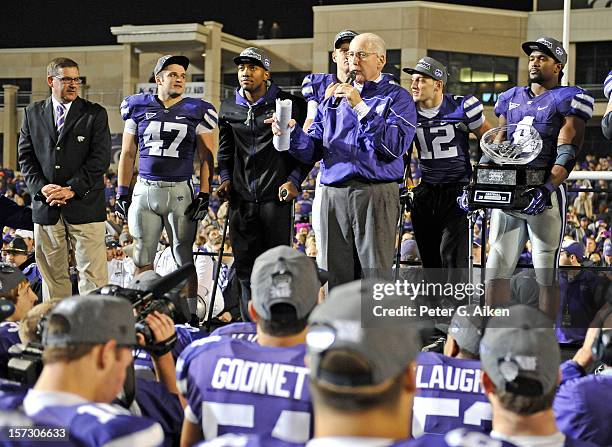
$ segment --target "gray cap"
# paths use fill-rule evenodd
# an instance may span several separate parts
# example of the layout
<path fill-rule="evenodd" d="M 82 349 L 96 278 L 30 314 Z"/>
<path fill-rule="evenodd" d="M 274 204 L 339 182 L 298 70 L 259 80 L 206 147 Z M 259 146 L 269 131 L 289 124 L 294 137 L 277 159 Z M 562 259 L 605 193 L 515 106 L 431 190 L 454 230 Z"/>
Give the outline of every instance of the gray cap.
<path fill-rule="evenodd" d="M 173 64 L 177 64 L 182 66 L 186 70 L 188 69 L 190 61 L 186 56 L 170 55 L 164 55 L 158 59 L 158 61 L 155 67 L 153 73 L 155 77 L 167 66 Z"/>
<path fill-rule="evenodd" d="M 152 285 L 154 285 L 161 277 L 159 274 L 152 270 L 147 270 L 135 276 L 130 282 L 127 286 L 128 289 L 132 289 L 146 292 L 150 290 Z"/>
<path fill-rule="evenodd" d="M 14 289 L 20 283 L 27 280 L 26 276 L 22 272 L 19 268 L 6 264 L 0 264 L 0 297 L 9 297 L 10 291 Z"/>
<path fill-rule="evenodd" d="M 358 33 L 352 30 L 348 29 L 338 32 L 336 35 L 333 42 L 333 47 L 336 49 L 340 47 L 342 43 L 352 41 L 354 37 L 355 37 L 359 34 Z"/>
<path fill-rule="evenodd" d="M 239 56 L 238 56 L 233 59 L 235 64 L 238 65 L 244 63 L 254 63 L 262 67 L 269 72 L 271 63 L 270 59 L 264 50 L 258 48 L 252 47 L 248 47 L 241 52 Z"/>
<path fill-rule="evenodd" d="M 534 51 L 540 51 L 552 57 L 564 66 L 567 62 L 567 53 L 561 42 L 551 37 L 541 37 L 534 41 L 527 41 L 522 44 L 522 48 L 526 55 L 530 55 Z"/>
<path fill-rule="evenodd" d="M 74 296 L 63 300 L 51 311 L 48 318 L 50 322 L 55 317 L 63 317 L 67 323 L 67 332 L 56 332 L 52 334 L 48 334 L 48 326 L 44 328 L 42 340 L 44 345 L 62 347 L 74 344 L 103 344 L 111 340 L 115 340 L 119 346 L 136 346 L 135 320 L 132 307 L 128 300 L 120 297 L 96 295 L 88 295 L 86 296 Z"/>
<path fill-rule="evenodd" d="M 484 331 L 483 318 L 477 310 L 480 307 L 476 305 L 460 306 L 456 309 L 446 332 L 455 340 L 460 348 L 475 355 L 479 355 L 479 346 Z"/>
<path fill-rule="evenodd" d="M 445 84 L 447 83 L 448 75 L 446 67 L 438 61 L 430 57 L 425 56 L 419 60 L 414 68 L 404 68 L 403 71 L 409 74 L 421 74 L 443 82 Z"/>
<path fill-rule="evenodd" d="M 362 327 L 361 311 L 363 299 L 371 300 L 374 284 L 382 284 L 386 282 L 367 279 L 338 286 L 332 289 L 327 299 L 314 310 L 309 319 L 309 328 L 306 338 L 306 342 L 310 365 L 310 377 L 314 380 L 339 386 L 359 387 L 379 384 L 391 378 L 397 377 L 416 358 L 420 345 L 420 340 L 416 328 L 407 324 L 379 327 Z M 360 357 L 370 366 L 370 373 L 364 376 L 327 371 L 321 367 L 321 362 L 328 353 L 335 350 L 347 350 Z M 390 299 L 399 298 L 392 296 L 386 296 Z"/>
<path fill-rule="evenodd" d="M 257 314 L 266 320 L 273 320 L 272 307 L 276 304 L 287 304 L 295 307 L 297 319 L 302 319 L 308 316 L 317 303 L 320 284 L 316 267 L 312 260 L 302 253 L 287 246 L 278 246 L 263 253 L 255 261 L 251 277 L 252 302 Z"/>
<path fill-rule="evenodd" d="M 500 316 L 490 319 L 480 345 L 480 358 L 483 369 L 488 375 L 497 388 L 519 395 L 535 396 L 546 394 L 556 387 L 560 361 L 560 352 L 552 321 L 543 313 L 537 309 L 526 305 L 517 305 L 508 308 L 510 316 Z"/>

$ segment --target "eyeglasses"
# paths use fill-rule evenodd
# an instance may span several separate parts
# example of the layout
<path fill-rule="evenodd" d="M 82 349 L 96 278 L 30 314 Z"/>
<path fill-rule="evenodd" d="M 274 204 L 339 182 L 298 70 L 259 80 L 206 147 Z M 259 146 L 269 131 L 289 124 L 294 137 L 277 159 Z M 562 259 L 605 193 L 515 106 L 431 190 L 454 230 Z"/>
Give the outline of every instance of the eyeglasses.
<path fill-rule="evenodd" d="M 73 82 L 78 85 L 82 84 L 83 81 L 82 78 L 78 77 L 73 78 L 69 77 L 64 77 L 54 76 L 54 77 L 62 82 L 62 83 L 67 85 Z"/>
<path fill-rule="evenodd" d="M 364 51 L 356 52 L 350 51 L 346 53 L 349 59 L 356 58 L 360 60 L 363 60 L 369 56 L 378 53 L 372 52 L 362 52 Z"/>

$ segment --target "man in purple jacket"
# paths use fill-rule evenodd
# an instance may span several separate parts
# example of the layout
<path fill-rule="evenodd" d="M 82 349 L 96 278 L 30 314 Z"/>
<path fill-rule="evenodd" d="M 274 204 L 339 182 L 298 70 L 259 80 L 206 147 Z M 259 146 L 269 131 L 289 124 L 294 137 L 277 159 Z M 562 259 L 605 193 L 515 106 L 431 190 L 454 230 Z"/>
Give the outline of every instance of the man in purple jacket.
<path fill-rule="evenodd" d="M 586 440 L 602 445 L 612 445 L 612 426 L 610 422 L 612 415 L 612 408 L 608 400 L 604 396 L 612 396 L 612 359 L 610 353 L 612 349 L 612 330 L 593 327 L 588 329 L 583 346 L 576 353 L 572 359 L 561 364 L 561 382 L 556 395 L 553 406 L 557 424 L 560 430 L 567 435 Z M 599 374 L 586 374 L 595 360 L 602 361 L 603 366 Z M 612 328 L 612 312 L 608 311 L 608 315 L 602 325 L 603 328 Z M 606 346 L 608 354 L 605 354 Z"/>
<path fill-rule="evenodd" d="M 290 153 L 300 161 L 310 163 L 322 159 L 321 170 L 322 197 L 321 208 L 321 268 L 329 271 L 329 288 L 348 282 L 362 275 L 390 279 L 395 238 L 395 228 L 399 211 L 399 191 L 397 183 L 403 179 L 404 169 L 403 155 L 410 146 L 415 133 L 416 113 L 413 101 L 409 93 L 399 86 L 385 81 L 381 73 L 386 61 L 385 42 L 375 34 L 365 33 L 357 36 L 351 41 L 348 53 L 350 68 L 356 75 L 354 84 L 341 83 L 336 86 L 332 96 L 324 100 L 318 109 L 316 117 L 306 133 L 292 126 Z M 356 251 L 363 272 L 356 272 L 353 255 Z M 273 132 L 279 135 L 282 131 L 273 118 Z"/>

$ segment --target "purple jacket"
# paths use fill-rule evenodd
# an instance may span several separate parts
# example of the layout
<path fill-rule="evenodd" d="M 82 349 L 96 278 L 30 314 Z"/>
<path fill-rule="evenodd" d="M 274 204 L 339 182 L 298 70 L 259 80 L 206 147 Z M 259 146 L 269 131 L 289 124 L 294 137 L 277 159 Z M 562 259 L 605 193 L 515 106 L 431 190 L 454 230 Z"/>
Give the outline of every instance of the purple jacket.
<path fill-rule="evenodd" d="M 369 182 L 389 182 L 400 181 L 404 175 L 404 164 L 402 156 L 410 147 L 415 133 L 416 117 L 416 109 L 411 96 L 405 89 L 383 77 L 379 83 L 366 81 L 360 96 L 370 110 L 360 119 L 346 100 L 342 100 L 338 107 L 333 107 L 334 97 L 327 98 L 319 107 L 316 118 L 306 134 L 300 129 L 294 129 L 291 136 L 291 146 L 289 152 L 301 162 L 310 163 L 323 159 L 321 166 L 321 184 L 332 185 L 353 179 Z"/>
<path fill-rule="evenodd" d="M 571 437 L 585 441 L 589 441 L 602 446 L 612 446 L 612 426 L 609 422 L 612 418 L 612 410 L 608 397 L 612 395 L 612 375 L 604 374 L 600 375 L 586 374 L 582 367 L 575 362 L 570 360 L 561 364 L 562 379 L 554 401 L 553 408 L 559 430 Z"/>

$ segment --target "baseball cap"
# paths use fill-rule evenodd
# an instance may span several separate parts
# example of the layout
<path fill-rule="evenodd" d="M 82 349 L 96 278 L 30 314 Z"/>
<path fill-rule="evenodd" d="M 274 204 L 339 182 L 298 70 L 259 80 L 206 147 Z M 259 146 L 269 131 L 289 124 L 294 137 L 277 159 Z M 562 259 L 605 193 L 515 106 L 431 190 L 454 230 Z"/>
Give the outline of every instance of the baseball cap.
<path fill-rule="evenodd" d="M 408 261 L 417 259 L 419 256 L 417 245 L 415 240 L 411 239 L 406 239 L 401 242 L 400 253 L 401 261 Z"/>
<path fill-rule="evenodd" d="M 584 256 L 584 248 L 582 244 L 576 241 L 570 240 L 564 240 L 561 246 L 561 251 L 564 251 L 571 255 L 572 254 L 576 256 L 578 260 L 582 260 Z"/>
<path fill-rule="evenodd" d="M 6 264 L 0 264 L 0 297 L 7 297 L 10 295 L 10 291 L 14 289 L 19 284 L 23 281 L 27 280 L 26 276 L 16 267 Z"/>
<path fill-rule="evenodd" d="M 542 395 L 550 392 L 556 387 L 560 361 L 560 352 L 552 322 L 544 313 L 530 306 L 524 305 L 517 305 L 508 308 L 509 315 L 493 317 L 489 321 L 480 345 L 480 360 L 483 368 L 497 388 L 516 394 L 530 396 Z"/>
<path fill-rule="evenodd" d="M 242 63 L 254 63 L 262 67 L 269 72 L 271 63 L 270 59 L 267 55 L 264 50 L 258 48 L 252 47 L 248 47 L 241 52 L 239 56 L 238 56 L 233 59 L 235 64 L 238 65 Z"/>
<path fill-rule="evenodd" d="M 25 238 L 29 238 L 34 239 L 34 235 L 33 231 L 21 229 L 19 229 L 15 231 L 15 236 L 18 236 L 25 239 Z"/>
<path fill-rule="evenodd" d="M 4 251 L 10 253 L 18 253 L 27 254 L 28 252 L 27 245 L 23 238 L 19 237 L 15 237 L 8 245 L 7 248 L 2 251 Z"/>
<path fill-rule="evenodd" d="M 376 385 L 397 376 L 415 359 L 419 349 L 420 340 L 416 327 L 407 324 L 379 327 L 362 327 L 361 312 L 361 296 L 372 296 L 373 286 L 386 283 L 371 278 L 340 285 L 332 289 L 327 299 L 316 307 L 309 318 L 309 328 L 306 338 L 307 352 L 309 357 L 310 377 L 318 382 L 341 386 L 355 387 Z M 327 355 L 336 350 L 349 351 L 363 360 L 370 370 L 366 375 L 358 375 L 347 372 L 328 371 L 321 366 L 322 362 Z M 391 295 L 386 298 L 399 298 Z"/>
<path fill-rule="evenodd" d="M 186 71 L 188 68 L 190 63 L 189 59 L 185 56 L 171 55 L 165 55 L 159 58 L 153 72 L 154 76 L 156 76 L 167 66 L 173 64 L 177 64 L 182 66 Z"/>
<path fill-rule="evenodd" d="M 468 305 L 457 308 L 451 320 L 447 333 L 453 337 L 460 348 L 475 355 L 479 354 L 480 343 L 484 330 L 484 322 L 481 313 L 477 312 L 479 305 Z"/>
<path fill-rule="evenodd" d="M 143 291 L 147 291 L 151 290 L 151 286 L 156 284 L 155 283 L 162 277 L 153 270 L 147 270 L 135 276 L 130 282 L 127 286 L 128 289 Z"/>
<path fill-rule="evenodd" d="M 133 240 L 132 236 L 128 233 L 126 232 L 122 232 L 119 237 L 119 243 L 122 245 L 127 242 L 128 243 L 132 241 Z"/>
<path fill-rule="evenodd" d="M 522 48 L 525 54 L 529 56 L 534 51 L 540 51 L 552 57 L 564 66 L 567 62 L 567 53 L 561 42 L 551 37 L 541 37 L 534 41 L 527 41 L 522 44 Z"/>
<path fill-rule="evenodd" d="M 92 295 L 74 296 L 63 300 L 49 314 L 49 321 L 61 317 L 66 321 L 66 331 L 49 333 L 49 326 L 44 328 L 42 340 L 44 346 L 55 346 L 59 347 L 82 343 L 91 344 L 102 344 L 113 339 L 121 346 L 136 346 L 135 320 L 131 304 L 127 299 L 113 296 Z"/>
<path fill-rule="evenodd" d="M 336 35 L 333 42 L 333 47 L 336 49 L 340 47 L 342 43 L 352 41 L 352 39 L 358 35 L 358 33 L 352 30 L 348 29 L 338 32 Z"/>
<path fill-rule="evenodd" d="M 446 84 L 447 83 L 448 75 L 446 67 L 438 61 L 430 57 L 424 57 L 419 60 L 414 68 L 404 68 L 403 71 L 409 74 L 422 74 L 431 78 L 442 81 Z"/>
<path fill-rule="evenodd" d="M 317 303 L 320 286 L 316 265 L 312 260 L 302 253 L 287 246 L 278 246 L 263 253 L 255 261 L 251 277 L 252 302 L 257 314 L 265 320 L 274 320 L 272 309 L 274 305 L 283 303 L 291 306 L 296 310 L 296 319 L 302 319 L 308 316 Z"/>

